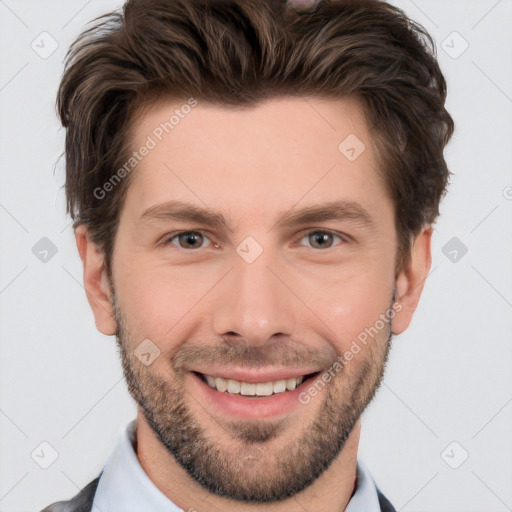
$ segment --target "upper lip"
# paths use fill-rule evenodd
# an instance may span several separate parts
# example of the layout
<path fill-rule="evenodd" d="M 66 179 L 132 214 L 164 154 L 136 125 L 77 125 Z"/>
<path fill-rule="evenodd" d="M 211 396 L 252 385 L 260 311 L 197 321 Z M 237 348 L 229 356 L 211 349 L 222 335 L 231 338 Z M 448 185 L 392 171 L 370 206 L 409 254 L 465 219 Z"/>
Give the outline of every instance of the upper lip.
<path fill-rule="evenodd" d="M 193 371 L 214 377 L 221 377 L 225 379 L 231 379 L 243 382 L 252 383 L 257 383 L 282 380 L 294 377 L 299 377 L 322 371 L 317 368 L 294 368 L 258 369 L 228 368 L 211 367 L 207 369 L 198 369 Z"/>

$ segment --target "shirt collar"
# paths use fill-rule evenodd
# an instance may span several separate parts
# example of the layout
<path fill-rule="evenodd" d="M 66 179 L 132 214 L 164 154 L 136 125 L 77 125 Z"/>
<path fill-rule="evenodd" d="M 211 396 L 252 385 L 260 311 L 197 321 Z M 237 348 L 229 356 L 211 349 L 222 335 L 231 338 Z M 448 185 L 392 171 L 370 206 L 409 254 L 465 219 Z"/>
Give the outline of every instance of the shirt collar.
<path fill-rule="evenodd" d="M 358 457 L 357 461 L 356 478 L 356 491 L 349 502 L 344 512 L 372 512 L 381 510 L 377 493 L 377 488 L 370 472 L 363 462 Z"/>
<path fill-rule="evenodd" d="M 136 432 L 136 420 L 134 420 L 121 430 L 117 446 L 111 454 L 106 463 L 100 478 L 93 502 L 92 512 L 139 512 L 143 510 L 152 510 L 162 512 L 182 512 L 182 509 L 178 507 L 161 492 L 151 480 L 138 461 L 135 450 Z"/>
<path fill-rule="evenodd" d="M 136 420 L 133 420 L 121 430 L 117 445 L 109 457 L 102 472 L 95 495 L 92 510 L 94 512 L 139 512 L 143 510 L 157 510 L 161 512 L 184 512 L 162 493 L 150 479 L 138 461 L 135 450 Z M 375 482 L 366 466 L 358 458 L 357 463 L 356 490 L 344 512 L 363 512 L 380 510 Z"/>

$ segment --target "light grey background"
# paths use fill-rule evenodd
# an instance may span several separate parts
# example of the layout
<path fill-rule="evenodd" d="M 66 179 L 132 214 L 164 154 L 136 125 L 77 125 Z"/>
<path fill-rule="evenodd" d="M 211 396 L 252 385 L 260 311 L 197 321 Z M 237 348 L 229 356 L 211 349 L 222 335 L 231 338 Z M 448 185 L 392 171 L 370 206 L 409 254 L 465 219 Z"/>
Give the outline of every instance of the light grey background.
<path fill-rule="evenodd" d="M 448 107 L 458 127 L 446 154 L 454 177 L 436 229 L 433 250 L 433 268 L 411 328 L 395 340 L 383 388 L 364 415 L 359 456 L 370 469 L 378 485 L 398 509 L 408 512 L 499 512 L 512 510 L 512 285 L 512 122 L 512 0 L 483 0 L 475 1 L 402 0 L 394 2 L 428 29 L 437 41 L 441 65 L 449 85 Z M 0 358 L 0 511 L 36 511 L 54 501 L 71 497 L 100 472 L 123 426 L 135 416 L 135 407 L 126 390 L 113 338 L 97 333 L 82 285 L 82 271 L 69 222 L 65 215 L 63 161 L 56 163 L 65 141 L 53 107 L 66 49 L 90 19 L 120 5 L 115 0 L 57 1 L 0 0 L 0 32 L 3 64 L 0 69 L 1 135 L 0 238 Z M 55 256 L 36 245 L 45 236 L 57 249 Z M 46 470 L 38 465 L 51 462 L 52 449 L 41 442 L 48 442 L 59 456 Z M 52 50 L 52 37 L 59 46 L 50 56 L 43 54 Z"/>

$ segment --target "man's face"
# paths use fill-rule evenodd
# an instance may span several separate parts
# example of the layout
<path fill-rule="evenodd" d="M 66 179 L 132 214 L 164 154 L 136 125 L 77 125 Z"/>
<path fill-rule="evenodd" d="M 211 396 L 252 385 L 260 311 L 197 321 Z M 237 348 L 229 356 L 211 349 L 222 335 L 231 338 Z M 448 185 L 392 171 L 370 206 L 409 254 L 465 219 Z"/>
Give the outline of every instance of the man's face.
<path fill-rule="evenodd" d="M 134 151 L 145 144 L 149 135 L 158 143 L 137 165 L 123 206 L 112 259 L 112 283 L 119 341 L 128 388 L 160 441 L 190 475 L 212 492 L 239 500 L 272 501 L 292 495 L 310 485 L 337 457 L 354 425 L 380 385 L 391 339 L 391 326 L 381 318 L 392 307 L 397 244 L 392 201 L 387 195 L 361 108 L 354 100 L 276 99 L 250 110 L 236 110 L 199 103 L 159 142 L 154 132 L 181 104 L 160 102 L 135 123 Z M 333 378 L 309 392 L 321 374 L 302 383 L 297 389 L 282 391 L 282 380 L 330 370 Z M 336 204 L 335 215 L 295 216 L 300 210 Z M 228 392 L 211 388 L 203 376 L 232 378 Z M 179 213 L 184 203 L 205 211 L 205 218 L 191 218 Z M 143 364 L 154 356 L 141 356 L 154 343 L 160 354 L 150 365 Z M 356 352 L 353 344 L 368 329 L 372 333 Z M 244 396 L 239 391 L 246 393 L 274 393 L 270 396 Z M 207 221 L 222 216 L 227 225 Z M 362 151 L 354 136 L 367 147 Z"/>

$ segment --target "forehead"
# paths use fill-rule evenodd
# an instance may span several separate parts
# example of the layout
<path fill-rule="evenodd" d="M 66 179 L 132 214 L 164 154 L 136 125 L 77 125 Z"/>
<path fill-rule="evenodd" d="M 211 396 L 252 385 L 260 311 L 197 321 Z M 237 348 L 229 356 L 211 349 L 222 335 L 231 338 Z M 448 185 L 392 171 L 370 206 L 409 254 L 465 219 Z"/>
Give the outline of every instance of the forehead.
<path fill-rule="evenodd" d="M 133 151 L 138 152 L 145 146 L 151 147 L 137 164 L 127 197 L 127 203 L 139 212 L 160 202 L 178 200 L 231 209 L 233 214 L 247 212 L 260 214 L 275 207 L 286 209 L 300 201 L 308 204 L 321 201 L 342 199 L 362 201 L 371 204 L 387 198 L 361 105 L 354 99 L 297 98 L 285 97 L 270 100 L 250 108 L 235 108 L 196 101 L 160 101 L 149 108 L 133 124 Z"/>

